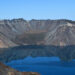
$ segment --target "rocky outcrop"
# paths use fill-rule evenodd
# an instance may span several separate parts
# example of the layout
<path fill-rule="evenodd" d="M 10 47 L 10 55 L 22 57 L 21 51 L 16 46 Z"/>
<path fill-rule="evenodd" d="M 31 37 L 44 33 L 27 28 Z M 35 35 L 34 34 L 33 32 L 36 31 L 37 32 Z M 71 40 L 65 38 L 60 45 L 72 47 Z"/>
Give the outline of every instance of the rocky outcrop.
<path fill-rule="evenodd" d="M 1 20 L 0 23 L 0 48 L 3 47 L 3 48 L 16 46 L 23 45 L 53 45 L 60 46 L 71 45 L 75 45 L 75 21 L 67 20 L 33 20 L 35 19 L 31 20 L 27 21 L 28 20 L 20 19 L 15 19 L 11 20 Z"/>
<path fill-rule="evenodd" d="M 20 72 L 13 69 L 9 67 L 4 65 L 5 64 L 0 63 L 0 75 L 41 75 L 39 73 L 33 72 Z"/>

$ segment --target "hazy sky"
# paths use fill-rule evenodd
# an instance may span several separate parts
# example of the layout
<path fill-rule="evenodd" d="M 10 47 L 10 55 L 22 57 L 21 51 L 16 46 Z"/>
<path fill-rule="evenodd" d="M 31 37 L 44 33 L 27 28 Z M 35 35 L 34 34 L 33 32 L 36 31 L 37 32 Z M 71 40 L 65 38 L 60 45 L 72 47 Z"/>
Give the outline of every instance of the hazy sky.
<path fill-rule="evenodd" d="M 75 20 L 75 0 L 0 0 L 0 19 L 8 19 L 19 18 L 23 18 L 28 20 L 29 19 L 68 19 Z"/>

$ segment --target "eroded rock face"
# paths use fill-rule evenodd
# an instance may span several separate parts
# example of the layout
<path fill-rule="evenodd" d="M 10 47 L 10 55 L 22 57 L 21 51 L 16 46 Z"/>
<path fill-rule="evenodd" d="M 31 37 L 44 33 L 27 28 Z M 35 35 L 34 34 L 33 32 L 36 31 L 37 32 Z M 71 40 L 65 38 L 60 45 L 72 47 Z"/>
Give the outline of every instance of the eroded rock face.
<path fill-rule="evenodd" d="M 71 45 L 75 45 L 75 21 L 67 20 L 32 20 L 28 21 L 23 19 L 14 19 L 12 20 L 1 20 L 0 23 L 0 48 L 3 47 L 3 48 L 6 47 L 4 48 L 8 47 L 12 47 L 20 45 L 36 45 L 34 44 L 39 45 L 53 45 L 60 46 Z"/>
<path fill-rule="evenodd" d="M 5 64 L 0 63 L 0 75 L 41 75 L 39 73 L 33 72 L 20 72 L 13 69 L 9 67 L 4 65 Z"/>
<path fill-rule="evenodd" d="M 75 21 L 67 20 L 32 20 L 28 21 L 23 19 L 14 19 L 12 20 L 4 20 L 0 21 L 0 60 L 3 61 L 8 61 L 16 59 L 24 58 L 28 56 L 33 56 L 31 57 L 40 56 L 58 56 L 63 59 L 65 59 L 65 60 L 69 58 L 69 59 L 73 58 L 71 59 L 75 58 L 74 54 L 72 55 L 71 55 L 73 52 L 75 48 L 75 47 L 72 46 L 75 46 Z M 35 48 L 33 49 L 29 49 L 21 48 L 23 49 L 17 48 L 17 49 L 14 47 L 21 47 L 21 45 L 27 46 L 30 45 L 39 45 L 39 46 L 41 45 L 45 47 L 46 46 L 50 46 L 48 49 L 47 47 L 43 49 L 38 48 L 36 50 Z M 70 50 L 68 50 L 68 47 L 69 49 L 71 45 L 71 49 Z M 59 47 L 59 48 L 60 49 L 56 48 Z M 64 47 L 62 48 L 60 48 L 60 47 Z M 20 53 L 21 51 L 22 53 L 22 54 Z M 71 53 L 69 54 L 68 54 L 69 52 Z M 67 49 L 65 49 L 66 47 Z M 71 50 L 71 52 L 69 51 Z M 61 50 L 63 51 L 60 51 Z M 72 56 L 69 56 L 70 55 Z"/>

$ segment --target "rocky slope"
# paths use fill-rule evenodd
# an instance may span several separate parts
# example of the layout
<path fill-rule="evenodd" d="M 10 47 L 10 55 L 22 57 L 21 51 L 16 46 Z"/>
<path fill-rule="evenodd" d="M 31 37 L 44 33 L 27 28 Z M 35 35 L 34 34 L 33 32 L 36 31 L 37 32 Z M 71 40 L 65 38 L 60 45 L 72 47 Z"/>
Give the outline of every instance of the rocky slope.
<path fill-rule="evenodd" d="M 38 56 L 42 57 L 46 56 L 48 57 L 53 56 L 57 56 L 62 60 L 69 61 L 73 59 L 75 59 L 75 21 L 67 20 L 63 19 L 65 20 L 33 20 L 35 19 L 31 20 L 27 21 L 28 20 L 20 19 L 15 19 L 11 20 L 0 20 L 0 62 L 5 62 L 3 63 L 18 59 L 22 59 L 28 56 L 36 57 Z M 0 75 L 39 75 L 38 73 L 32 72 L 20 72 L 13 69 L 0 63 Z"/>
<path fill-rule="evenodd" d="M 39 73 L 33 72 L 20 72 L 13 69 L 9 67 L 4 65 L 5 64 L 0 63 L 0 75 L 41 75 Z"/>
<path fill-rule="evenodd" d="M 67 20 L 33 20 L 35 19 L 31 20 L 27 21 L 28 20 L 20 19 L 15 19 L 11 20 L 0 20 L 0 61 L 4 62 L 8 61 L 7 62 L 11 60 L 25 58 L 27 56 L 34 56 L 32 57 L 41 56 L 58 56 L 63 60 L 70 60 L 75 58 L 74 53 L 75 53 L 74 49 L 75 51 L 75 21 Z M 33 45 L 31 47 L 27 46 L 29 45 Z M 43 46 L 41 49 L 40 46 Z M 40 47 L 35 47 L 38 46 Z M 29 48 L 26 48 L 27 47 Z"/>
<path fill-rule="evenodd" d="M 16 46 L 21 45 L 35 45 L 33 44 L 40 45 L 53 45 L 60 46 L 71 45 L 75 45 L 75 21 L 67 20 L 34 20 L 34 19 L 29 21 L 22 19 L 14 19 L 12 20 L 1 20 L 0 23 L 0 49 L 1 47 L 3 48 Z"/>

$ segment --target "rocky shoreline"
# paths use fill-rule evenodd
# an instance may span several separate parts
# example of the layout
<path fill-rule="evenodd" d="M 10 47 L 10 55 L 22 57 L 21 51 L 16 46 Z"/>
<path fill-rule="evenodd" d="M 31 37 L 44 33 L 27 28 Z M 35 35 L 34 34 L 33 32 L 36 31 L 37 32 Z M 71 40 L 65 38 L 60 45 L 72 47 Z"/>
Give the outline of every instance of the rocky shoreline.
<path fill-rule="evenodd" d="M 20 72 L 13 69 L 1 63 L 0 64 L 0 75 L 41 75 L 39 73 L 33 72 Z"/>

